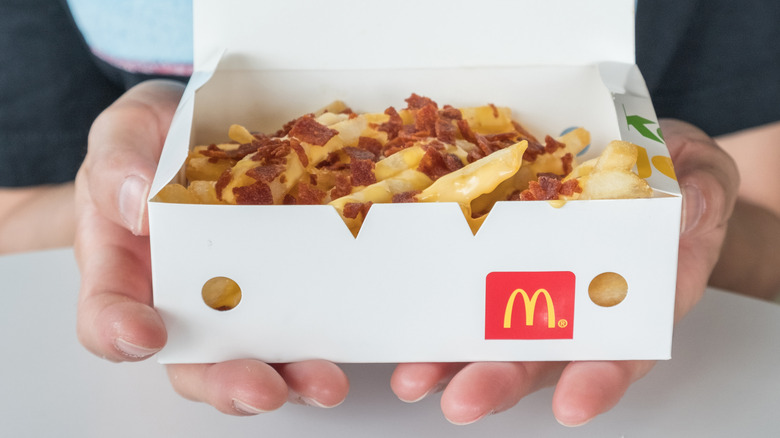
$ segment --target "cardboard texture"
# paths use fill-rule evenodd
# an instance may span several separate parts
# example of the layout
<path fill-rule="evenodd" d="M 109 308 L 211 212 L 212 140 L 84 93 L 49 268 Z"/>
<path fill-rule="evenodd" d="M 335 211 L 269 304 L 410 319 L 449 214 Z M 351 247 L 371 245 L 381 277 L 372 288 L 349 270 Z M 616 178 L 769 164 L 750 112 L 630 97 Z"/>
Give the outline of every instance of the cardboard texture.
<path fill-rule="evenodd" d="M 172 180 L 180 181 L 188 148 L 225 140 L 229 124 L 243 124 L 251 130 L 271 132 L 290 120 L 339 99 L 359 112 L 380 112 L 390 105 L 399 106 L 413 92 L 456 107 L 491 103 L 512 108 L 515 118 L 536 135 L 558 135 L 574 125 L 589 129 L 593 141 L 579 161 L 594 157 L 610 140 L 622 138 L 643 147 L 637 169 L 656 191 L 653 199 L 572 201 L 557 209 L 548 202 L 500 202 L 474 236 L 456 203 L 373 205 L 356 239 L 331 206 L 220 206 L 149 203 L 154 301 L 168 328 L 168 344 L 157 356 L 162 363 L 213 362 L 250 356 L 273 363 L 319 358 L 340 362 L 523 360 L 667 359 L 671 349 L 681 198 L 648 93 L 633 58 L 633 1 L 516 1 L 454 2 L 397 2 L 400 7 L 385 8 L 358 1 L 246 3 L 234 0 L 217 2 L 195 1 L 196 70 L 170 129 L 150 198 Z M 208 279 L 221 275 L 235 280 L 242 289 L 242 301 L 233 310 L 217 311 L 204 304 L 200 290 Z M 629 285 L 626 300 L 613 307 L 596 306 L 587 293 L 594 277 L 609 272 L 619 273 Z"/>

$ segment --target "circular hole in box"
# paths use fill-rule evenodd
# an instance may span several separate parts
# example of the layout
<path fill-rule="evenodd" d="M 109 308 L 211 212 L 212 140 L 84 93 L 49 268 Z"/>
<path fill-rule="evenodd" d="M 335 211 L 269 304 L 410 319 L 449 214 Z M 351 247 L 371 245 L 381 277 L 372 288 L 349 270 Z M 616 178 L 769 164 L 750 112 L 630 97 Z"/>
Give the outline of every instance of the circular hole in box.
<path fill-rule="evenodd" d="M 225 311 L 233 309 L 240 303 L 242 296 L 241 288 L 233 279 L 221 276 L 211 278 L 205 282 L 202 288 L 202 296 L 204 303 L 213 309 L 221 311 Z"/>
<path fill-rule="evenodd" d="M 619 274 L 612 272 L 605 272 L 595 277 L 589 284 L 588 292 L 591 300 L 596 304 L 603 307 L 611 307 L 621 303 L 626 298 L 628 291 L 628 284 L 625 278 Z"/>

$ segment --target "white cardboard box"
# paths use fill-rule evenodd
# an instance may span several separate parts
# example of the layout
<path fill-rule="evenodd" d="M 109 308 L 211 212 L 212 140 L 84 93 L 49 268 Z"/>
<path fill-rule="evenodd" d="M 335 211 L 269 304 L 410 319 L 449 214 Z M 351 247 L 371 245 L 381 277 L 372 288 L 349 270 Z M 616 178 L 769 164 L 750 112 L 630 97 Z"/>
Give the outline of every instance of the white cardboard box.
<path fill-rule="evenodd" d="M 339 98 L 359 112 L 380 112 L 391 105 L 399 107 L 412 92 L 458 107 L 491 103 L 512 108 L 515 118 L 536 135 L 557 135 L 573 125 L 589 129 L 593 142 L 579 161 L 595 156 L 609 140 L 621 138 L 643 146 L 638 169 L 656 191 L 653 199 L 573 201 L 558 209 L 545 202 L 504 202 L 497 204 L 475 236 L 455 203 L 373 205 L 356 239 L 331 206 L 222 206 L 149 203 L 154 301 L 168 328 L 168 344 L 157 356 L 162 363 L 210 362 L 249 357 L 277 363 L 318 357 L 338 362 L 522 360 L 667 359 L 671 349 L 681 198 L 646 87 L 634 61 L 633 0 L 578 0 L 398 1 L 388 4 L 354 0 L 259 2 L 195 0 L 195 69 L 168 135 L 149 200 L 169 181 L 180 179 L 188 147 L 224 140 L 230 123 L 270 133 L 292 119 Z M 217 311 L 204 304 L 200 289 L 209 278 L 229 276 L 242 287 L 242 302 L 230 311 Z M 588 284 L 603 272 L 618 272 L 630 285 L 626 300 L 613 307 L 600 307 L 589 300 Z M 526 309 L 534 314 L 527 326 Z"/>

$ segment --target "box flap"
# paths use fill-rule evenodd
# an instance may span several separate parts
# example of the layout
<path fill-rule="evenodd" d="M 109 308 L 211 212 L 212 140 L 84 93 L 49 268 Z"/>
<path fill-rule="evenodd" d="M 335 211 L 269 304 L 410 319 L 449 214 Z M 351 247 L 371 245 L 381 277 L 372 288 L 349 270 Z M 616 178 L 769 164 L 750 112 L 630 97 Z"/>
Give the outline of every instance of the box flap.
<path fill-rule="evenodd" d="M 487 0 L 476 2 L 465 0 L 442 1 L 418 0 L 396 0 L 392 2 L 367 2 L 356 0 L 249 2 L 238 0 L 207 1 L 194 0 L 194 68 L 199 71 L 214 53 L 229 47 L 228 57 L 222 67 L 232 69 L 351 69 L 424 68 L 541 65 L 571 65 L 610 61 L 634 64 L 634 0 Z"/>

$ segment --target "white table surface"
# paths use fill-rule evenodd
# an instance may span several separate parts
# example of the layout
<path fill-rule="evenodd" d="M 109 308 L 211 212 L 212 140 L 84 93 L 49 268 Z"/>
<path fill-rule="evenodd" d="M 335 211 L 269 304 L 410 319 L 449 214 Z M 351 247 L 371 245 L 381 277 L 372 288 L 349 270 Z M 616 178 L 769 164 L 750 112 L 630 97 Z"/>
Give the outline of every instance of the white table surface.
<path fill-rule="evenodd" d="M 0 437 L 173 437 L 316 436 L 320 437 L 515 436 L 607 437 L 780 436 L 780 306 L 710 289 L 699 306 L 676 327 L 673 360 L 659 363 L 649 375 L 631 387 L 619 406 L 584 426 L 571 429 L 559 425 L 551 414 L 551 388 L 527 397 L 511 410 L 468 426 L 453 426 L 442 417 L 436 396 L 412 405 L 399 401 L 388 388 L 393 365 L 344 365 L 352 385 L 346 403 L 329 410 L 287 404 L 276 412 L 245 418 L 227 416 L 206 405 L 181 399 L 169 386 L 163 366 L 151 360 L 142 363 L 113 364 L 93 356 L 81 347 L 74 332 L 79 275 L 70 249 L 0 257 L 0 285 L 2 296 L 0 327 L 3 338 L 3 359 L 0 365 Z"/>

